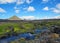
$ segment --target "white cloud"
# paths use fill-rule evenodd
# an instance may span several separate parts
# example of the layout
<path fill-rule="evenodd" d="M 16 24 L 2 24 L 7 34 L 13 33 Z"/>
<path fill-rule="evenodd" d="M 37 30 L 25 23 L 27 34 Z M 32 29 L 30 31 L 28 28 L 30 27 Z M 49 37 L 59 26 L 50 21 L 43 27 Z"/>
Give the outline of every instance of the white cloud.
<path fill-rule="evenodd" d="M 3 9 L 1 8 L 0 8 L 0 12 L 3 13 L 7 12 Z"/>
<path fill-rule="evenodd" d="M 60 15 L 57 16 L 51 17 L 49 18 L 51 19 L 60 19 Z"/>
<path fill-rule="evenodd" d="M 33 2 L 33 0 L 26 0 L 27 1 L 25 2 L 29 4 Z"/>
<path fill-rule="evenodd" d="M 22 4 L 26 1 L 24 0 L 18 0 L 16 1 L 17 5 Z"/>
<path fill-rule="evenodd" d="M 50 8 L 46 7 L 42 9 L 48 11 L 49 9 Z"/>
<path fill-rule="evenodd" d="M 55 14 L 56 13 L 60 14 L 60 3 L 56 4 L 56 7 L 54 8 L 52 8 L 52 10 Z"/>
<path fill-rule="evenodd" d="M 57 19 L 60 19 L 60 16 L 56 16 L 53 18 Z"/>
<path fill-rule="evenodd" d="M 30 5 L 27 9 L 27 11 L 35 11 L 35 8 L 31 6 Z"/>
<path fill-rule="evenodd" d="M 50 19 L 50 17 L 46 16 L 43 17 L 39 19 Z"/>
<path fill-rule="evenodd" d="M 60 13 L 60 10 L 55 8 L 54 10 L 53 8 L 53 12 L 58 13 Z"/>
<path fill-rule="evenodd" d="M 12 3 L 16 2 L 16 0 L 0 0 L 0 4 Z"/>
<path fill-rule="evenodd" d="M 25 3 L 25 2 L 29 4 L 33 2 L 33 0 L 0 0 L 0 4 L 4 4 L 11 3 L 16 3 L 16 5 L 19 5 Z"/>
<path fill-rule="evenodd" d="M 50 10 L 55 13 L 60 14 L 60 3 L 58 3 L 54 8 L 45 7 L 42 9 L 47 11 Z"/>
<path fill-rule="evenodd" d="M 22 4 L 26 1 L 24 0 L 0 0 L 0 4 L 4 4 L 11 3 L 15 3 L 15 1 L 17 5 Z"/>
<path fill-rule="evenodd" d="M 46 16 L 41 19 L 50 19 Z"/>
<path fill-rule="evenodd" d="M 55 8 L 51 8 L 51 11 L 55 13 L 60 14 L 60 3 L 56 4 Z"/>
<path fill-rule="evenodd" d="M 60 19 L 60 16 L 49 17 L 47 16 L 40 18 L 38 18 L 34 16 L 21 16 L 23 17 L 19 17 L 24 20 L 24 19 L 27 20 L 34 20 L 45 19 Z"/>
<path fill-rule="evenodd" d="M 32 20 L 36 19 L 36 17 L 32 16 L 23 16 L 19 18 L 22 18 L 20 19 Z"/>
<path fill-rule="evenodd" d="M 17 9 L 16 8 L 15 12 L 18 13 L 21 11 Z"/>
<path fill-rule="evenodd" d="M 56 6 L 56 8 L 60 9 L 60 4 L 59 2 Z"/>
<path fill-rule="evenodd" d="M 25 3 L 25 2 L 29 4 L 33 2 L 33 0 L 16 0 L 17 5 L 19 5 Z"/>
<path fill-rule="evenodd" d="M 48 17 L 50 16 L 46 16 L 44 17 L 39 19 L 60 19 L 60 15 L 56 16 L 54 16 Z"/>
<path fill-rule="evenodd" d="M 3 0 L 7 2 L 8 3 L 12 3 L 17 1 L 15 0 Z"/>
<path fill-rule="evenodd" d="M 20 9 L 16 6 L 13 8 L 16 10 Z"/>
<path fill-rule="evenodd" d="M 42 0 L 43 3 L 46 3 L 50 0 Z"/>
<path fill-rule="evenodd" d="M 19 8 L 17 8 L 16 6 L 14 7 L 15 13 L 19 13 L 20 12 Z"/>
<path fill-rule="evenodd" d="M 16 5 L 14 8 L 15 9 L 17 9 Z"/>

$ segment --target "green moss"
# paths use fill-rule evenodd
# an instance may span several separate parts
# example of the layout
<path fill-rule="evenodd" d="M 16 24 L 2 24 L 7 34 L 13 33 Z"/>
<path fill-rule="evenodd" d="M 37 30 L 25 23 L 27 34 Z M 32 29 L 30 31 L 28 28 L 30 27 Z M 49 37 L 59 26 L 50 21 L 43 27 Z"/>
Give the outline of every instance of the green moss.
<path fill-rule="evenodd" d="M 42 23 L 37 22 L 33 23 L 35 22 L 31 23 L 27 22 L 19 22 L 21 23 L 17 22 L 19 23 L 10 22 L 6 23 L 2 23 L 0 26 L 0 34 L 3 34 L 7 32 L 10 32 L 10 28 L 7 27 L 9 26 L 13 26 L 14 27 L 14 31 L 18 33 L 22 33 L 30 31 L 31 32 L 38 27 L 38 28 L 42 28 L 44 26 L 50 27 L 52 25 L 60 25 L 60 21 L 54 21 L 50 22 L 40 22 Z"/>

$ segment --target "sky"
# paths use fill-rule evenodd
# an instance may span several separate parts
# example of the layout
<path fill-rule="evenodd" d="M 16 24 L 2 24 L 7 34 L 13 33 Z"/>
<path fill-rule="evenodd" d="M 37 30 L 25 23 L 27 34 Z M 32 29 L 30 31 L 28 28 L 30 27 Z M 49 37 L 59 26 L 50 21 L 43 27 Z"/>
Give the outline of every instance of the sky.
<path fill-rule="evenodd" d="M 6 19 L 11 17 L 15 15 L 22 19 L 32 20 L 35 19 L 54 19 L 52 18 L 59 19 L 60 17 L 60 0 L 0 0 L 0 19 Z"/>

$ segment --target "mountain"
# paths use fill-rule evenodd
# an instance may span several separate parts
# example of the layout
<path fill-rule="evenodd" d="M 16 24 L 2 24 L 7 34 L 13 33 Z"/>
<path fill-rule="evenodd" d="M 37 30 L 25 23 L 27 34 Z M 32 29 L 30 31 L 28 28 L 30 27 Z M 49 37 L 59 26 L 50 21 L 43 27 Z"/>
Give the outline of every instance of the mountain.
<path fill-rule="evenodd" d="M 22 20 L 20 18 L 14 15 L 14 16 L 11 17 L 7 20 Z"/>

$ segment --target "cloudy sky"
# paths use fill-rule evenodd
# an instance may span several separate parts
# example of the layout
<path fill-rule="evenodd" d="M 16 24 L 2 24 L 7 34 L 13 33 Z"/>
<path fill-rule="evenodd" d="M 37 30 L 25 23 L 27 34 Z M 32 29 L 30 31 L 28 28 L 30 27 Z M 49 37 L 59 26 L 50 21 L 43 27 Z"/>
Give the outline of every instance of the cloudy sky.
<path fill-rule="evenodd" d="M 56 18 L 60 18 L 60 0 L 0 0 L 0 19 L 5 19 L 10 17 L 14 15 L 15 15 L 21 18 L 22 19 L 49 19 Z"/>

